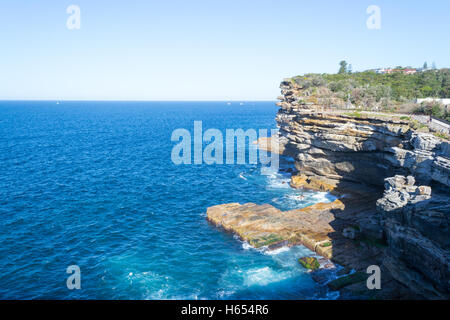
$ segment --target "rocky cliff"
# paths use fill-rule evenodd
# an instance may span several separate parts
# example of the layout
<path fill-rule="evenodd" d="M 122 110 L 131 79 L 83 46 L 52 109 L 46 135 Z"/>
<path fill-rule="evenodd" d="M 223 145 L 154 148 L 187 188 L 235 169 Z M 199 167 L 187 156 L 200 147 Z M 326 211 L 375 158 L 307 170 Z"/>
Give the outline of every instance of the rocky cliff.
<path fill-rule="evenodd" d="M 304 90 L 292 81 L 286 80 L 281 83 L 282 95 L 277 119 L 280 129 L 280 142 L 285 148 L 285 154 L 292 156 L 295 160 L 299 175 L 293 179 L 293 185 L 315 188 L 321 185 L 323 189 L 334 190 L 352 183 L 383 186 L 384 178 L 398 174 L 413 175 L 418 182 L 426 184 L 438 182 L 445 186 L 450 186 L 450 146 L 448 141 L 443 141 L 431 133 L 422 133 L 413 131 L 410 118 L 393 114 L 384 114 L 343 111 L 342 109 L 326 108 L 321 106 L 320 96 L 304 96 Z"/>
<path fill-rule="evenodd" d="M 342 105 L 336 106 L 321 98 L 320 89 L 306 90 L 290 78 L 281 83 L 280 107 L 276 119 L 279 126 L 279 135 L 271 138 L 278 142 L 278 151 L 294 159 L 296 169 L 291 178 L 291 187 L 333 192 L 340 198 L 329 204 L 318 204 L 305 208 L 283 212 L 269 205 L 243 204 L 224 204 L 208 208 L 207 218 L 215 224 L 235 233 L 255 247 L 264 246 L 272 247 L 301 244 L 349 270 L 353 269 L 364 275 L 368 266 L 378 265 L 382 272 L 382 290 L 369 290 L 360 276 L 342 280 L 338 285 L 334 284 L 331 288 L 339 288 L 344 298 L 358 297 L 389 299 L 417 298 L 446 299 L 450 298 L 450 228 L 450 144 L 432 132 L 421 132 L 409 116 L 345 110 Z M 258 143 L 260 148 L 269 150 L 273 144 L 262 138 Z M 356 278 L 360 283 L 353 283 Z"/>
<path fill-rule="evenodd" d="M 386 242 L 387 247 L 383 251 L 382 263 L 392 277 L 420 297 L 435 298 L 446 298 L 450 292 L 450 264 L 449 260 L 450 238 L 449 222 L 450 218 L 450 143 L 430 133 L 418 132 L 409 117 L 392 114 L 367 113 L 325 108 L 321 104 L 320 95 L 305 95 L 305 91 L 293 81 L 287 79 L 281 83 L 280 109 L 277 115 L 280 132 L 278 138 L 285 154 L 294 158 L 298 173 L 292 177 L 291 185 L 296 187 L 331 191 L 339 194 L 348 193 L 376 193 L 384 190 L 384 194 L 376 203 L 376 210 L 361 217 L 355 216 L 353 223 L 357 225 L 358 237 Z"/>

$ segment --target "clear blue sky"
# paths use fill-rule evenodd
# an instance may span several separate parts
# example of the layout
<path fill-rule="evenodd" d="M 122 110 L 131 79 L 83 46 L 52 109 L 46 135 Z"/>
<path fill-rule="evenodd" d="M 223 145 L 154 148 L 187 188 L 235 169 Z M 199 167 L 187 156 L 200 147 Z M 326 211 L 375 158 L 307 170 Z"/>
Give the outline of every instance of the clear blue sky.
<path fill-rule="evenodd" d="M 377 67 L 403 65 L 421 66 L 426 59 L 429 65 L 435 60 L 437 67 L 450 67 L 450 1 L 374 0 L 311 1 L 295 0 L 178 0 L 107 0 L 38 0 L 0 0 L 0 99 L 57 99 L 204 100 L 274 100 L 279 92 L 278 86 L 281 78 L 311 72 L 337 72 L 339 60 L 345 59 L 353 65 L 354 71 Z M 81 30 L 66 29 L 66 7 L 76 3 L 81 9 Z M 373 4 L 381 7 L 381 30 L 368 30 L 366 8 Z"/>

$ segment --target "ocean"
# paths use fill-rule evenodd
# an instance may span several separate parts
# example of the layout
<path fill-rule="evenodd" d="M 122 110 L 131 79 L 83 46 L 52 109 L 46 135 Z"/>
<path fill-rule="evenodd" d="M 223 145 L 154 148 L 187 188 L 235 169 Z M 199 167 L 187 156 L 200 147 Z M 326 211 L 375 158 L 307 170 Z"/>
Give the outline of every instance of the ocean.
<path fill-rule="evenodd" d="M 0 101 L 0 295 L 0 299 L 335 299 L 336 295 L 328 291 L 326 285 L 316 283 L 296 259 L 313 254 L 308 248 L 300 246 L 275 250 L 254 249 L 231 234 L 217 228 L 205 220 L 208 206 L 231 202 L 269 203 L 282 210 L 286 210 L 332 200 L 328 194 L 295 190 L 289 187 L 289 173 L 273 171 L 262 175 L 262 164 L 207 164 L 175 165 L 171 159 L 171 151 L 176 143 L 171 140 L 171 133 L 178 128 L 193 130 L 194 121 L 202 121 L 203 129 L 276 129 L 275 117 L 277 110 L 274 102 L 227 103 L 223 102 L 110 102 Z M 70 275 L 65 271 L 70 264 L 80 266 L 82 288 L 69 290 L 65 282 Z M 291 166 L 289 159 L 283 159 L 283 166 Z"/>

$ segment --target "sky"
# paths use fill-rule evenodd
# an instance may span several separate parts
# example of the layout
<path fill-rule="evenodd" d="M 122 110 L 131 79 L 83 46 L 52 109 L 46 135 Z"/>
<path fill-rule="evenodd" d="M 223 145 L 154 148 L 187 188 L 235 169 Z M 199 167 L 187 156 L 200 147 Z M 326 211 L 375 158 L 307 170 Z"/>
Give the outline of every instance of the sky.
<path fill-rule="evenodd" d="M 279 83 L 283 78 L 306 73 L 337 73 L 339 61 L 345 60 L 352 64 L 354 71 L 401 65 L 419 67 L 427 60 L 430 66 L 434 60 L 438 68 L 450 66 L 450 1 L 374 0 L 311 1 L 295 0 L 145 0 L 52 0 L 0 0 L 0 99 L 101 100 L 275 100 L 279 93 Z M 365 23 L 371 15 L 365 11 L 371 4 L 380 7 L 380 29 L 369 29 Z M 80 29 L 67 29 L 67 20 L 72 16 L 65 11 L 71 4 L 80 7 Z"/>

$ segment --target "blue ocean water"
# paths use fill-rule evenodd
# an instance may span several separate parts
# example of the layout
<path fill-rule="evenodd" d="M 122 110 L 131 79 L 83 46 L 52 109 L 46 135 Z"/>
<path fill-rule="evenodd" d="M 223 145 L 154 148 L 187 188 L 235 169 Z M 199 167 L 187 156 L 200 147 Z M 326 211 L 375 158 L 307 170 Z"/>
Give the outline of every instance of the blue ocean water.
<path fill-rule="evenodd" d="M 0 299 L 321 299 L 332 298 L 325 286 L 317 284 L 297 262 L 298 257 L 313 254 L 302 246 L 270 252 L 250 248 L 231 234 L 224 232 L 206 221 L 206 210 L 209 206 L 230 202 L 270 203 L 283 210 L 300 207 L 329 199 L 320 193 L 303 193 L 288 186 L 289 177 L 280 173 L 261 175 L 261 165 L 174 165 L 171 160 L 171 151 L 175 143 L 170 140 L 173 129 L 185 128 L 193 132 L 193 121 L 202 120 L 204 129 L 274 129 L 277 108 L 273 102 L 240 103 L 210 102 L 60 102 L 4 102 L 0 103 L 0 288 Z M 76 264 L 81 268 L 81 290 L 70 290 L 66 288 L 67 266 Z"/>

